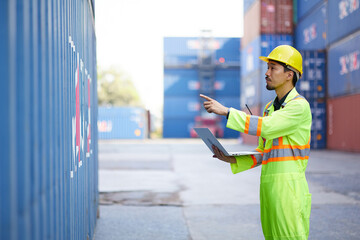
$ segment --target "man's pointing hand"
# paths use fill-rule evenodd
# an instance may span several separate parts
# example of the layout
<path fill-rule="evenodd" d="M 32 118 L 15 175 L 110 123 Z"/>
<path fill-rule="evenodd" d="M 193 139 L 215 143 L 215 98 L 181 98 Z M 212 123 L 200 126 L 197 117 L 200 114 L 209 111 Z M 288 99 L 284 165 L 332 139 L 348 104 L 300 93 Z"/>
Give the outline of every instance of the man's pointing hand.
<path fill-rule="evenodd" d="M 207 101 L 204 101 L 203 105 L 207 112 L 212 113 L 219 114 L 217 115 L 222 115 L 226 116 L 228 112 L 228 108 L 224 106 L 215 100 L 209 97 L 202 94 L 200 94 L 200 97 L 204 98 Z"/>

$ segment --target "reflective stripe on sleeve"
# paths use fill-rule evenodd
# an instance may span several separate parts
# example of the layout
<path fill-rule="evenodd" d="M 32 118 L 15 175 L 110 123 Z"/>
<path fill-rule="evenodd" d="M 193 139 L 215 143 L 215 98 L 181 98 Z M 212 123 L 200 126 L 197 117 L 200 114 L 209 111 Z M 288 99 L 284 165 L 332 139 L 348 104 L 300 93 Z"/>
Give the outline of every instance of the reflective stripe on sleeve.
<path fill-rule="evenodd" d="M 262 121 L 262 117 L 254 116 L 250 116 L 248 131 L 248 134 L 253 135 L 260 136 L 261 132 Z M 247 116 L 249 116 L 248 114 Z"/>
<path fill-rule="evenodd" d="M 253 158 L 253 162 L 254 164 L 250 167 L 252 168 L 256 167 L 262 164 L 262 159 L 263 159 L 262 155 L 251 155 L 252 160 Z"/>
<path fill-rule="evenodd" d="M 249 134 L 250 117 L 252 117 L 250 115 L 246 115 L 246 119 L 244 132 L 245 134 Z"/>

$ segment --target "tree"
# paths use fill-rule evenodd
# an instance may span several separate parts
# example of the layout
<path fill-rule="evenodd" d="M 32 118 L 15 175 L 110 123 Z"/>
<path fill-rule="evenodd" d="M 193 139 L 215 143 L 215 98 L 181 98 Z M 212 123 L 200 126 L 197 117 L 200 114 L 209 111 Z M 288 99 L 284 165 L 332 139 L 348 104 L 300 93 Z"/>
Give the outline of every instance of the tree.
<path fill-rule="evenodd" d="M 115 67 L 110 68 L 105 70 L 98 70 L 98 102 L 99 106 L 103 105 L 120 106 L 142 106 L 142 104 L 138 93 L 131 79 L 127 74 Z"/>

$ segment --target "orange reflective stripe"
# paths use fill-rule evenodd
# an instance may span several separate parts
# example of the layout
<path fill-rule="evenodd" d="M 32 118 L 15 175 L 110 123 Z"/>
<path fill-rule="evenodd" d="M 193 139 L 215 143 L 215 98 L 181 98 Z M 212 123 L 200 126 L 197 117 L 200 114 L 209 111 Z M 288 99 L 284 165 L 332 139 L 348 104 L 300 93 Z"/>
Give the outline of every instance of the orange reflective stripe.
<path fill-rule="evenodd" d="M 262 119 L 261 116 L 258 120 L 257 131 L 256 136 L 260 136 L 261 134 L 262 123 Z"/>
<path fill-rule="evenodd" d="M 246 119 L 244 133 L 247 134 L 248 134 L 249 131 L 250 119 L 251 116 L 250 115 L 246 115 Z"/>
<path fill-rule="evenodd" d="M 283 146 L 283 137 L 280 137 L 279 140 L 279 146 Z"/>
<path fill-rule="evenodd" d="M 308 160 L 309 158 L 309 156 L 305 156 L 305 158 L 304 158 L 300 156 L 295 157 L 293 156 L 290 157 L 288 156 L 284 157 L 280 157 L 270 158 L 268 159 L 263 161 L 262 164 L 267 164 L 268 162 L 272 162 L 289 161 L 304 160 Z"/>
<path fill-rule="evenodd" d="M 250 155 L 253 161 L 253 165 L 250 167 L 253 168 L 257 165 L 257 161 L 254 155 Z"/>

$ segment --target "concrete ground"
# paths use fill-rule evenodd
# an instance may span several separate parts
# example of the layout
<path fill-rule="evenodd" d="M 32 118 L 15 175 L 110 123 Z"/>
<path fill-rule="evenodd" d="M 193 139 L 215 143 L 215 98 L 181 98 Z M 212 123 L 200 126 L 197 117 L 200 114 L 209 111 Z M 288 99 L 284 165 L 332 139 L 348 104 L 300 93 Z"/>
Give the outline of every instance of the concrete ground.
<path fill-rule="evenodd" d="M 99 169 L 100 215 L 97 224 L 95 235 L 96 240 L 122 239 L 127 240 L 184 240 L 188 239 L 199 240 L 236 239 L 257 240 L 263 239 L 260 222 L 259 189 L 260 167 L 235 175 L 231 173 L 229 165 L 213 158 L 211 153 L 199 139 L 188 139 L 184 140 L 162 139 L 164 140 L 122 141 L 100 141 L 99 146 Z M 312 150 L 306 173 L 312 198 L 312 206 L 309 239 L 323 240 L 333 239 L 360 239 L 360 154 L 323 150 Z M 220 140 L 229 151 L 254 149 L 254 146 L 241 145 L 235 140 Z"/>

